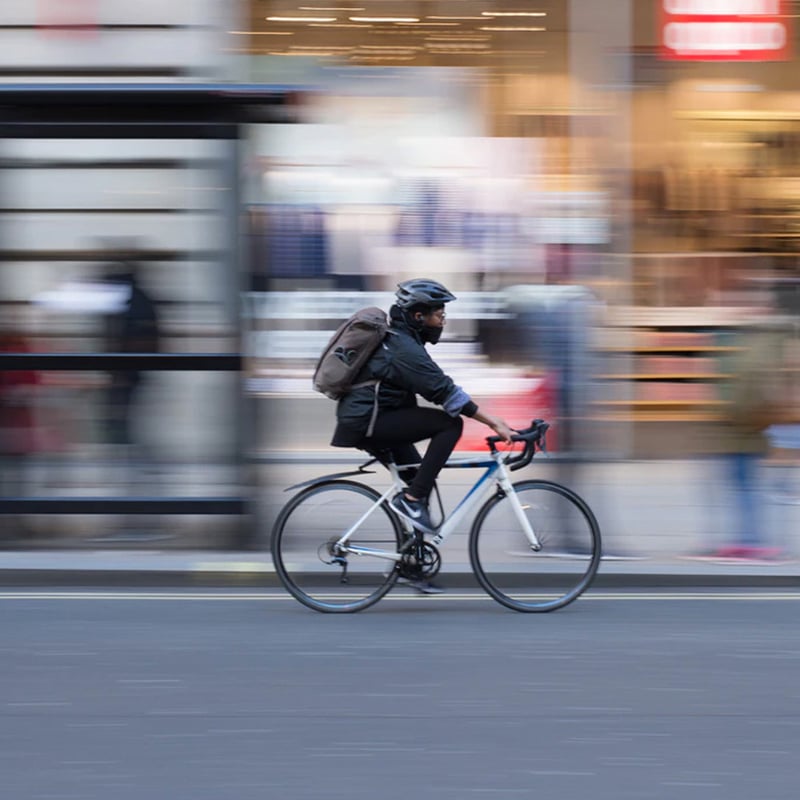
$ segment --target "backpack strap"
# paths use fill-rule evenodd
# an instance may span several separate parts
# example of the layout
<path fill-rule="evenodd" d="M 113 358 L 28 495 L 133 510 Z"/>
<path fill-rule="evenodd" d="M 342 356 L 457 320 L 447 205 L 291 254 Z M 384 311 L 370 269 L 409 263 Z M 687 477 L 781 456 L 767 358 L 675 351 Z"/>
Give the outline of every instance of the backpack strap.
<path fill-rule="evenodd" d="M 351 386 L 351 390 L 368 386 L 374 385 L 374 398 L 373 409 L 366 435 L 368 438 L 372 436 L 379 409 L 378 401 L 378 397 L 381 381 L 380 379 L 371 379 L 373 380 L 364 381 Z"/>
<path fill-rule="evenodd" d="M 350 391 L 359 388 L 374 385 L 374 400 L 373 409 L 366 434 L 368 438 L 372 436 L 378 413 L 379 408 L 378 399 L 378 395 L 382 378 L 372 379 L 364 381 L 354 384 L 350 387 Z M 388 330 L 386 335 L 396 335 L 396 331 Z M 381 346 L 388 350 L 384 342 Z"/>
<path fill-rule="evenodd" d="M 350 386 L 348 391 L 350 391 L 368 386 L 371 386 L 381 382 L 377 378 L 368 380 L 353 384 Z"/>

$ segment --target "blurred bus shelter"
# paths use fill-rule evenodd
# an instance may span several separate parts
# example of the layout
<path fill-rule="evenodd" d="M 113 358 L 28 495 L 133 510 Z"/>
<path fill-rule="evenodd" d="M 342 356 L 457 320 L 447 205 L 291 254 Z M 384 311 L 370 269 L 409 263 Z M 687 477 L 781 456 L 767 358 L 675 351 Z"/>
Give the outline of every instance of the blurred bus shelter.
<path fill-rule="evenodd" d="M 239 258 L 239 174 L 244 125 L 291 119 L 295 95 L 273 86 L 196 84 L 26 84 L 0 84 L 0 237 L 2 321 L 3 484 L 0 505 L 6 534 L 17 520 L 36 520 L 27 530 L 51 532 L 52 520 L 101 535 L 95 541 L 149 541 L 165 528 L 175 530 L 164 515 L 199 523 L 199 541 L 215 546 L 225 544 L 246 545 L 253 530 L 245 522 L 251 497 L 244 445 L 248 439 L 240 341 L 240 298 L 246 279 Z"/>

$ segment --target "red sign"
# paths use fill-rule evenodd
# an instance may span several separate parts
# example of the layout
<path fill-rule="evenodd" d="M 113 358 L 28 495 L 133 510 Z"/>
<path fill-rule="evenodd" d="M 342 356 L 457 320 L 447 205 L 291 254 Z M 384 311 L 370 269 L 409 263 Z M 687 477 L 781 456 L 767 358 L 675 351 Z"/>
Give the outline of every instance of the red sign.
<path fill-rule="evenodd" d="M 659 36 L 662 58 L 669 60 L 729 61 L 776 61 L 790 59 L 791 29 L 785 0 L 659 0 L 660 7 Z"/>

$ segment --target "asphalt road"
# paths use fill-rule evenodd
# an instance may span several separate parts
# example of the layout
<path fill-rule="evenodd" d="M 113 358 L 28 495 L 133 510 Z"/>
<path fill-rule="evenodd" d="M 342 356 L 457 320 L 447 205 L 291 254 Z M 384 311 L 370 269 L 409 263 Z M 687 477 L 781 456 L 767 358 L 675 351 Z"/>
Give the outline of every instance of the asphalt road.
<path fill-rule="evenodd" d="M 351 616 L 324 616 L 303 608 L 280 591 L 5 591 L 0 597 L 0 794 L 11 800 L 73 798 L 82 800 L 324 798 L 407 800 L 411 798 L 529 797 L 550 800 L 650 798 L 796 799 L 800 734 L 800 593 L 751 592 L 612 594 L 593 592 L 566 609 L 545 616 L 509 612 L 478 593 L 421 599 L 396 591 L 371 611 Z"/>

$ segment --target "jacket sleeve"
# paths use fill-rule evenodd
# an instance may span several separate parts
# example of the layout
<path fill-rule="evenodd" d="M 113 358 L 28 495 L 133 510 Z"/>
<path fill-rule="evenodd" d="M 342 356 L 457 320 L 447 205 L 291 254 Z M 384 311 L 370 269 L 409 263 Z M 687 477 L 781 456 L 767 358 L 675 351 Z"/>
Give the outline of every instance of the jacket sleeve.
<path fill-rule="evenodd" d="M 478 408 L 467 393 L 448 376 L 443 371 L 422 346 L 405 346 L 398 349 L 393 358 L 392 378 L 405 388 L 421 396 L 426 400 L 442 407 L 452 417 L 462 414 L 472 416 Z"/>
<path fill-rule="evenodd" d="M 459 385 L 454 385 L 453 391 L 447 396 L 442 404 L 443 409 L 451 416 L 464 415 L 470 417 L 474 416 L 478 409 L 477 405 L 465 391 Z"/>

